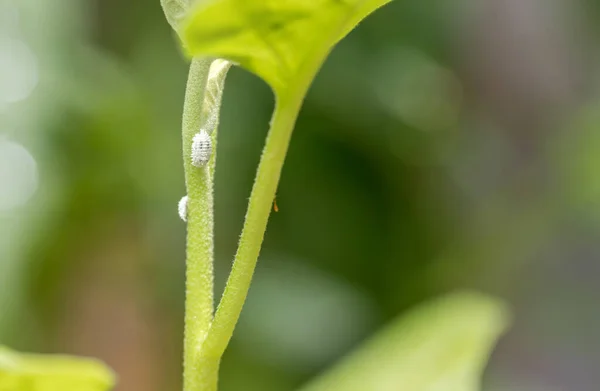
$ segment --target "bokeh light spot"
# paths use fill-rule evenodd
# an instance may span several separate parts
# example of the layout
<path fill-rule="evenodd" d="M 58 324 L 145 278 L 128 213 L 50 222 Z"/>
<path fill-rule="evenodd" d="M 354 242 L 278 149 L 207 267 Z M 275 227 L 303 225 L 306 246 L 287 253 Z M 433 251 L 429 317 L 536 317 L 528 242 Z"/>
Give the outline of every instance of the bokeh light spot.
<path fill-rule="evenodd" d="M 26 99 L 37 85 L 38 79 L 37 61 L 35 56 L 24 42 L 10 38 L 0 36 L 0 103 L 13 103 Z"/>
<path fill-rule="evenodd" d="M 18 144 L 0 139 L 0 211 L 6 211 L 25 204 L 31 197 L 34 193 L 38 186 L 38 174 L 37 165 L 32 155 L 24 148 Z"/>

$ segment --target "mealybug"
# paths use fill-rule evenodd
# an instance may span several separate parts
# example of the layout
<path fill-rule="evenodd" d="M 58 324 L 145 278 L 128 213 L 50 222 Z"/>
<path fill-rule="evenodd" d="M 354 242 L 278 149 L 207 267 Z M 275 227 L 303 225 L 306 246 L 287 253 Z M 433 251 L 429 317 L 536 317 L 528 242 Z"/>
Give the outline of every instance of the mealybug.
<path fill-rule="evenodd" d="M 191 154 L 192 164 L 197 167 L 201 167 L 207 164 L 210 159 L 212 152 L 212 141 L 210 135 L 204 130 L 200 130 L 193 138 L 192 143 Z"/>
<path fill-rule="evenodd" d="M 183 197 L 182 197 L 178 204 L 178 213 L 181 219 L 185 222 L 187 222 L 187 207 L 188 197 L 187 195 Z"/>

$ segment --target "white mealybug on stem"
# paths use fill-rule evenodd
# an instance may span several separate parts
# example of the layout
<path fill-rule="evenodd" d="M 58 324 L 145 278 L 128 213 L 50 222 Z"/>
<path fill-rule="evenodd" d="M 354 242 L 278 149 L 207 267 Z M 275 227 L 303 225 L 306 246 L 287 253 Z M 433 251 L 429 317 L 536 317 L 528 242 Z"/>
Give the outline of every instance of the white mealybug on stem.
<path fill-rule="evenodd" d="M 192 164 L 197 167 L 201 167 L 207 164 L 210 159 L 212 152 L 212 141 L 210 136 L 205 130 L 201 129 L 199 133 L 194 136 L 192 142 L 191 154 Z"/>
<path fill-rule="evenodd" d="M 187 195 L 183 197 L 182 197 L 178 204 L 178 213 L 181 219 L 185 222 L 187 222 L 187 209 L 188 197 Z"/>

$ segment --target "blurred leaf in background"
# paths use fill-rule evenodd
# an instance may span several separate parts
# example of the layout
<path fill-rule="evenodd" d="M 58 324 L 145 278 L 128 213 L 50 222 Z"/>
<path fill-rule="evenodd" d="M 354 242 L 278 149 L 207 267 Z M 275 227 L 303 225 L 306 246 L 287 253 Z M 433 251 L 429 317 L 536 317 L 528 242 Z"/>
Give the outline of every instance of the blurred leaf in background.
<path fill-rule="evenodd" d="M 301 390 L 306 391 L 364 391 L 395 391 L 399 390 L 422 391 L 480 391 L 480 376 L 491 350 L 500 334 L 504 332 L 508 321 L 506 310 L 502 304 L 494 299 L 471 293 L 455 293 L 413 309 L 377 334 L 368 342 L 331 370 Z"/>
<path fill-rule="evenodd" d="M 0 390 L 13 391 L 110 391 L 114 385 L 114 374 L 102 364 L 96 360 L 70 357 L 66 356 L 47 356 L 36 354 L 28 354 L 18 353 L 0 346 Z"/>

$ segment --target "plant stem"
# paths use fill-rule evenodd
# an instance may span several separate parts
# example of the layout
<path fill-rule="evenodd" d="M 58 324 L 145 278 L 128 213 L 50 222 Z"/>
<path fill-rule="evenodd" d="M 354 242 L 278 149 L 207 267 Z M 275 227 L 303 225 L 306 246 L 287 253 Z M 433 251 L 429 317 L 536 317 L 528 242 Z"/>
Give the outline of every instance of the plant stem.
<path fill-rule="evenodd" d="M 194 58 L 191 63 L 185 97 L 182 132 L 185 179 L 188 197 L 187 212 L 188 221 L 187 228 L 186 290 L 184 352 L 184 391 L 217 391 L 219 357 L 211 358 L 202 354 L 202 344 L 212 321 L 214 308 L 213 293 L 213 184 L 216 155 L 216 129 L 213 134 L 213 153 L 210 161 L 205 167 L 199 168 L 192 165 L 190 156 L 193 136 L 198 132 L 205 116 L 203 108 L 211 59 L 205 58 Z"/>
<path fill-rule="evenodd" d="M 241 237 L 233 266 L 203 349 L 204 354 L 221 358 L 230 340 L 239 317 L 248 292 L 266 229 L 267 224 L 294 126 L 306 92 L 313 77 L 307 77 L 301 85 L 277 101 L 269 132 L 259 165 L 252 191 Z"/>

